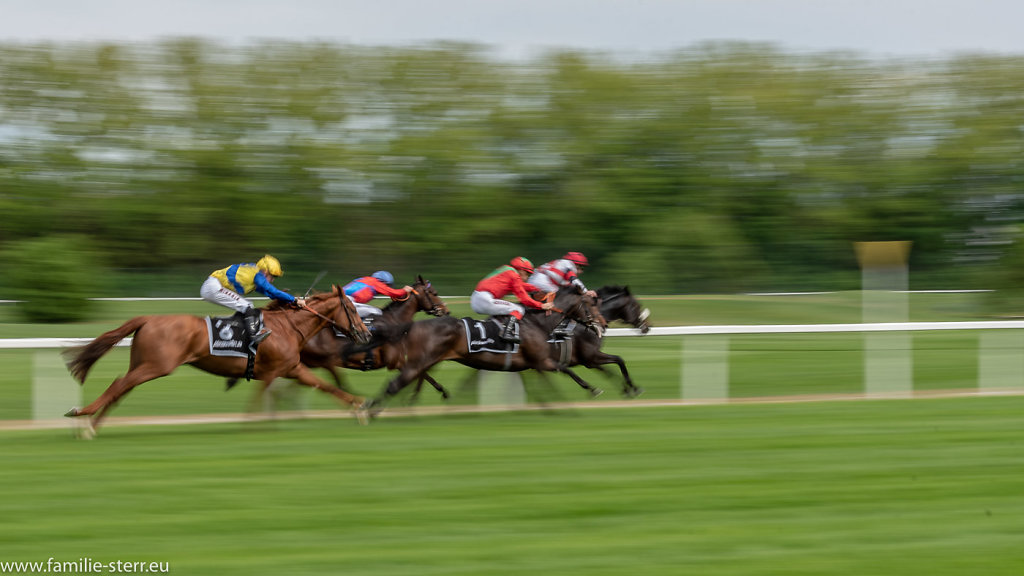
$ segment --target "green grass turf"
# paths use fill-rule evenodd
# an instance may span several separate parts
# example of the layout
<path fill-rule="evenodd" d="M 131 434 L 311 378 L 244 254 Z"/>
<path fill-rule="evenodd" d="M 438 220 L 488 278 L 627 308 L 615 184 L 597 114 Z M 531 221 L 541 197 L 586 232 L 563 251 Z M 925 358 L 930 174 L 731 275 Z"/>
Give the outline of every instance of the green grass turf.
<path fill-rule="evenodd" d="M 269 424 L 107 428 L 94 442 L 74 441 L 66 431 L 3 432 L 0 448 L 4 469 L 0 560 L 37 560 L 162 561 L 178 574 L 356 574 L 428 576 L 434 574 L 737 575 L 863 575 L 867 574 L 1018 575 L 1024 563 L 1020 542 L 1024 503 L 1020 418 L 1024 397 L 614 409 L 383 419 L 361 428 L 349 420 L 283 421 Z"/>

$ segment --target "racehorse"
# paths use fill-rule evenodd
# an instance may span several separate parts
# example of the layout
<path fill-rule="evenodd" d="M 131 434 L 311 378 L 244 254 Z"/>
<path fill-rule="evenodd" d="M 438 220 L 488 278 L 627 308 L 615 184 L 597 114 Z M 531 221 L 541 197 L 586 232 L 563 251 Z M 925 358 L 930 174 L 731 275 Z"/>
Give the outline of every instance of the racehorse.
<path fill-rule="evenodd" d="M 602 352 L 601 347 L 604 338 L 595 332 L 577 325 L 571 333 L 571 337 L 556 345 L 553 344 L 553 353 L 560 358 L 567 357 L 566 362 L 570 367 L 579 365 L 589 368 L 594 368 L 604 371 L 604 365 L 615 363 L 618 367 L 624 379 L 623 395 L 633 398 L 642 394 L 643 389 L 633 384 L 623 359 L 619 356 Z M 601 314 L 609 321 L 622 321 L 632 325 L 645 335 L 651 329 L 648 320 L 649 310 L 643 308 L 630 292 L 628 287 L 620 286 L 605 286 L 596 290 L 599 298 Z"/>
<path fill-rule="evenodd" d="M 246 373 L 247 358 L 215 356 L 210 353 L 210 339 L 204 317 L 188 315 L 152 315 L 133 318 L 118 328 L 105 333 L 85 345 L 64 351 L 69 371 L 79 383 L 83 383 L 95 362 L 125 337 L 134 334 L 131 344 L 129 371 L 123 376 L 118 378 L 95 400 L 84 408 L 72 408 L 65 417 L 92 416 L 84 435 L 92 437 L 107 413 L 122 397 L 139 384 L 168 375 L 179 366 L 187 364 L 219 376 L 240 377 Z M 331 292 L 309 296 L 304 306 L 264 312 L 264 324 L 273 331 L 258 347 L 252 374 L 261 381 L 265 390 L 274 379 L 281 377 L 295 379 L 300 383 L 334 395 L 338 400 L 356 408 L 362 407 L 363 399 L 322 381 L 300 362 L 300 351 L 306 342 L 328 325 L 333 325 L 362 342 L 368 342 L 371 334 L 361 321 L 352 303 L 343 293 L 340 286 L 334 286 Z"/>
<path fill-rule="evenodd" d="M 352 340 L 331 330 L 323 330 L 311 338 L 303 347 L 301 353 L 301 362 L 311 368 L 324 368 L 331 374 L 339 388 L 345 388 L 336 367 L 364 370 L 375 370 L 381 368 L 396 369 L 404 362 L 405 352 L 401 346 L 389 342 L 364 352 L 345 354 L 345 349 L 353 345 Z M 408 325 L 416 313 L 422 311 L 436 317 L 449 316 L 449 310 L 433 286 L 420 275 L 412 285 L 413 291 L 403 299 L 391 301 L 373 321 L 374 331 L 384 334 Z M 447 400 L 448 392 L 428 375 L 424 376 Z"/>
<path fill-rule="evenodd" d="M 549 351 L 548 338 L 554 328 L 565 319 L 575 320 L 602 334 L 607 325 L 598 308 L 596 298 L 578 293 L 573 288 L 562 290 L 552 295 L 554 308 L 551 312 L 540 310 L 528 310 L 520 324 L 520 343 L 517 351 L 510 353 L 484 351 L 470 352 L 470 339 L 462 320 L 450 317 L 435 318 L 412 323 L 398 344 L 405 348 L 407 357 L 398 374 L 377 397 L 368 401 L 367 407 L 371 415 L 379 413 L 386 401 L 412 382 L 424 376 L 431 367 L 444 360 L 453 360 L 473 368 L 501 371 L 519 371 L 532 369 L 542 372 L 559 371 L 568 374 L 575 382 L 595 396 L 602 392 L 592 387 L 564 365 L 553 359 Z"/>
<path fill-rule="evenodd" d="M 604 371 L 604 365 L 616 363 L 624 379 L 623 394 L 628 397 L 637 397 L 644 391 L 632 382 L 623 359 L 619 356 L 606 353 L 600 349 L 604 339 L 596 332 L 583 325 L 577 324 L 569 333 L 570 338 L 550 343 L 550 354 L 554 361 L 567 364 L 569 367 L 582 366 Z M 603 286 L 597 289 L 601 315 L 609 322 L 622 321 L 640 330 L 643 335 L 649 332 L 651 326 L 648 321 L 649 310 L 643 307 L 626 286 L 613 286 Z M 422 382 L 418 382 L 413 394 L 414 399 L 422 389 Z M 432 383 L 442 394 L 445 399 L 449 397 L 447 391 Z M 534 294 L 534 298 L 539 298 L 540 294 Z"/>

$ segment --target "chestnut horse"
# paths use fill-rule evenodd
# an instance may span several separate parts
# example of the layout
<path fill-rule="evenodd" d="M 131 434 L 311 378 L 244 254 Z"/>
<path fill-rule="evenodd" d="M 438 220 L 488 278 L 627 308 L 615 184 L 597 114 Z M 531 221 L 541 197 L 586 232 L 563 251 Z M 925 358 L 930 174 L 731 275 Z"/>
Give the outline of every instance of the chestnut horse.
<path fill-rule="evenodd" d="M 473 368 L 501 371 L 518 371 L 533 369 L 542 372 L 559 371 L 565 373 L 595 397 L 600 391 L 590 386 L 566 366 L 551 357 L 547 340 L 553 329 L 566 318 L 578 321 L 602 334 L 607 323 L 601 315 L 595 298 L 578 294 L 574 288 L 562 290 L 553 296 L 554 311 L 528 310 L 520 324 L 520 343 L 518 351 L 508 354 L 485 351 L 471 352 L 466 330 L 461 320 L 450 317 L 429 319 L 412 323 L 396 344 L 405 348 L 406 359 L 397 376 L 392 379 L 381 394 L 366 404 L 372 416 L 378 414 L 388 400 L 412 382 L 423 377 L 432 366 L 444 360 L 453 360 Z"/>
<path fill-rule="evenodd" d="M 109 410 L 129 391 L 140 384 L 168 375 L 181 365 L 188 364 L 210 373 L 222 376 L 241 377 L 246 373 L 247 358 L 212 356 L 205 318 L 189 315 L 154 315 L 136 317 L 116 329 L 104 333 L 86 345 L 64 351 L 69 371 L 79 383 L 83 383 L 95 362 L 125 337 L 135 334 L 131 344 L 129 371 L 117 379 L 94 401 L 84 408 L 72 408 L 65 417 L 92 416 L 84 434 L 91 437 Z M 265 326 L 273 332 L 258 346 L 253 373 L 262 383 L 264 390 L 275 379 L 280 377 L 296 379 L 301 384 L 327 392 L 347 404 L 358 408 L 362 407 L 363 399 L 321 381 L 300 360 L 300 351 L 307 341 L 330 324 L 364 342 L 369 341 L 369 332 L 360 320 L 354 306 L 337 285 L 332 292 L 314 295 L 308 298 L 305 306 L 264 312 Z"/>
<path fill-rule="evenodd" d="M 323 368 L 330 372 L 339 388 L 345 388 L 336 367 L 364 370 L 374 370 L 382 368 L 396 369 L 404 362 L 405 352 L 398 344 L 386 343 L 368 351 L 347 355 L 343 352 L 353 344 L 351 339 L 343 335 L 338 335 L 331 330 L 323 330 L 308 340 L 301 352 L 301 362 L 311 368 Z M 415 314 L 421 311 L 437 317 L 449 315 L 449 310 L 433 286 L 420 275 L 412 285 L 413 292 L 400 300 L 394 300 L 384 307 L 381 315 L 373 318 L 374 331 L 382 334 L 405 327 L 412 321 Z M 429 376 L 424 377 L 447 399 L 447 391 Z"/>

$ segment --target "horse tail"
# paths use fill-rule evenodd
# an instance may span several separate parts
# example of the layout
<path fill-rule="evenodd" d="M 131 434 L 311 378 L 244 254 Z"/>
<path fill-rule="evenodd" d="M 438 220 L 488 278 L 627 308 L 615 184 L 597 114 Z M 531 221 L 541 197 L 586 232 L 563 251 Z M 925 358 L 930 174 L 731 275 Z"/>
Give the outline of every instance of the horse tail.
<path fill-rule="evenodd" d="M 80 384 L 84 384 L 87 375 L 92 366 L 106 353 L 127 336 L 134 333 L 148 321 L 148 317 L 140 316 L 130 320 L 118 328 L 104 333 L 85 345 L 65 350 L 62 354 L 66 359 L 66 365 L 70 373 Z"/>

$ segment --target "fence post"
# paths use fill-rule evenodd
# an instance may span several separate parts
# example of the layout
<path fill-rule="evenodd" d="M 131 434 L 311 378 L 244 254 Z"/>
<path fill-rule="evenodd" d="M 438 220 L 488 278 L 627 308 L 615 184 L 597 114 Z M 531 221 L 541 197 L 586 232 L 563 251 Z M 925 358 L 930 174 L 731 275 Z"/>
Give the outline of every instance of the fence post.
<path fill-rule="evenodd" d="M 682 347 L 681 396 L 685 401 L 711 402 L 728 400 L 729 395 L 729 366 L 728 362 L 729 348 L 729 337 L 724 335 L 684 336 Z"/>
<path fill-rule="evenodd" d="M 907 241 L 888 242 L 858 242 L 855 247 L 862 272 L 862 322 L 867 323 L 890 322 L 907 322 L 909 305 L 907 257 L 911 243 Z M 912 340 L 909 332 L 903 331 L 886 332 L 864 332 L 864 388 L 867 395 L 910 396 L 913 389 Z"/>

